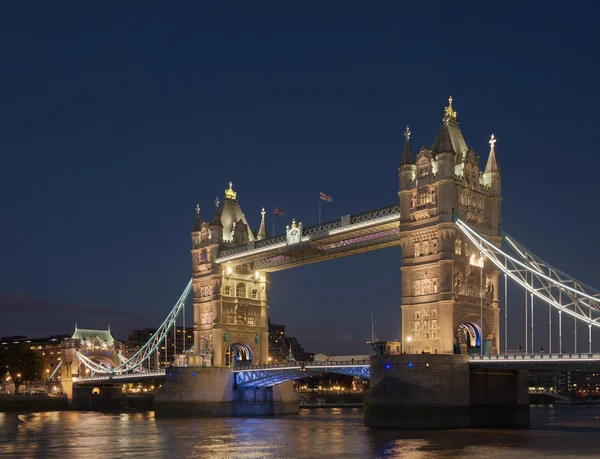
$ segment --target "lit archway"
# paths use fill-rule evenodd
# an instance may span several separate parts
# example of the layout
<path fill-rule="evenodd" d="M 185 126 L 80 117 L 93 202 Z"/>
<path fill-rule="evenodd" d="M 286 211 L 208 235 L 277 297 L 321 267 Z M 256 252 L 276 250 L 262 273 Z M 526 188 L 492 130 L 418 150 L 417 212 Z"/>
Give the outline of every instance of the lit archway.
<path fill-rule="evenodd" d="M 457 345 L 459 348 L 461 344 L 466 344 L 467 349 L 467 353 L 472 353 L 480 350 L 482 343 L 482 336 L 481 329 L 480 325 L 472 322 L 463 322 L 458 326 Z"/>
<path fill-rule="evenodd" d="M 231 343 L 227 348 L 225 358 L 226 356 L 226 366 L 230 367 L 235 365 L 236 363 L 240 362 L 248 363 L 252 361 L 252 351 L 251 347 L 245 344 L 237 343 Z"/>

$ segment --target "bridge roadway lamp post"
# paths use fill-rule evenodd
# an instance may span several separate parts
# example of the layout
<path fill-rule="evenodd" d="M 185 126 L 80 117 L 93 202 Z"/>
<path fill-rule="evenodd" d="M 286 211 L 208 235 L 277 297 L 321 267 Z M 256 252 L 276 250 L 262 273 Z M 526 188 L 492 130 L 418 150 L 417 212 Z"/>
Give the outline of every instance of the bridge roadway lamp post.
<path fill-rule="evenodd" d="M 484 334 L 483 329 L 484 329 L 483 324 L 483 274 L 484 258 L 482 253 L 480 251 L 480 257 L 475 259 L 475 254 L 472 254 L 470 258 L 470 265 L 480 267 L 480 334 L 481 332 L 480 341 L 480 355 L 483 356 L 483 338 Z"/>

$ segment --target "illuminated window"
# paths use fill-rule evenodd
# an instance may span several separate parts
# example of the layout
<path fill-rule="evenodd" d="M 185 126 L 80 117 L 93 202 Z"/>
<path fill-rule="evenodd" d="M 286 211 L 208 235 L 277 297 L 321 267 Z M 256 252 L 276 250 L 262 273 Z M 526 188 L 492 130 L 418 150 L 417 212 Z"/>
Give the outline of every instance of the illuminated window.
<path fill-rule="evenodd" d="M 462 242 L 460 239 L 456 239 L 455 242 L 455 254 L 460 255 L 461 255 L 462 249 Z"/>
<path fill-rule="evenodd" d="M 429 250 L 429 241 L 424 241 L 423 244 L 423 253 L 424 255 L 428 255 L 430 253 Z"/>
<path fill-rule="evenodd" d="M 434 280 L 433 278 L 433 293 L 438 293 L 438 282 L 436 277 Z"/>
<path fill-rule="evenodd" d="M 253 291 L 252 289 L 251 298 L 253 299 L 257 299 L 258 297 L 258 292 L 255 288 Z"/>
<path fill-rule="evenodd" d="M 238 283 L 236 287 L 236 296 L 241 298 L 245 298 L 246 296 L 246 288 L 245 284 L 241 283 Z"/>
<path fill-rule="evenodd" d="M 246 323 L 250 326 L 254 326 L 255 324 L 255 320 L 254 316 L 248 316 L 248 323 Z"/>
<path fill-rule="evenodd" d="M 420 320 L 420 312 L 418 311 L 416 311 L 414 317 L 415 315 L 415 320 Z"/>
<path fill-rule="evenodd" d="M 433 239 L 432 244 L 432 253 L 437 253 L 438 251 L 438 241 L 437 239 Z"/>
<path fill-rule="evenodd" d="M 431 321 L 431 325 L 433 329 L 437 329 L 437 319 L 436 321 L 435 319 Z"/>
<path fill-rule="evenodd" d="M 431 292 L 431 279 L 427 279 L 423 281 L 424 285 L 423 292 L 424 295 L 429 295 Z"/>
<path fill-rule="evenodd" d="M 231 287 L 229 286 L 225 286 L 223 290 L 223 295 L 228 296 L 232 295 L 231 294 Z"/>
<path fill-rule="evenodd" d="M 414 296 L 418 296 L 422 295 L 422 281 L 418 280 L 414 282 Z M 417 312 L 416 315 L 418 314 Z"/>

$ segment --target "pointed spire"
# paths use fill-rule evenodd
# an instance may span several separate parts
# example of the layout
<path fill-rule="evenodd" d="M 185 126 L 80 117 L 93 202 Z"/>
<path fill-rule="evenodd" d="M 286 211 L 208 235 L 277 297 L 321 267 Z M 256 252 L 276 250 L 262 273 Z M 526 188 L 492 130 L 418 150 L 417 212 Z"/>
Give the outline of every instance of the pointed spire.
<path fill-rule="evenodd" d="M 264 208 L 262 208 L 261 215 L 261 222 L 259 230 L 257 234 L 257 239 L 260 240 L 267 238 L 267 232 L 266 228 L 265 217 L 266 213 Z"/>
<path fill-rule="evenodd" d="M 455 153 L 453 146 L 450 133 L 447 119 L 445 119 L 437 135 L 432 148 L 432 152 L 434 156 L 441 153 Z"/>
<path fill-rule="evenodd" d="M 497 162 L 495 151 L 495 147 L 496 139 L 493 133 L 489 141 L 490 147 L 490 151 L 487 163 L 485 170 L 485 174 L 489 174 L 495 172 L 500 173 L 500 169 Z"/>
<path fill-rule="evenodd" d="M 200 231 L 201 229 L 200 210 L 199 204 L 197 204 L 195 209 L 196 211 L 196 213 L 194 227 L 193 231 L 196 232 Z"/>
<path fill-rule="evenodd" d="M 415 163 L 410 144 L 410 139 L 411 131 L 407 125 L 404 135 L 406 139 L 401 162 L 400 164 L 401 166 L 406 165 L 414 165 Z"/>

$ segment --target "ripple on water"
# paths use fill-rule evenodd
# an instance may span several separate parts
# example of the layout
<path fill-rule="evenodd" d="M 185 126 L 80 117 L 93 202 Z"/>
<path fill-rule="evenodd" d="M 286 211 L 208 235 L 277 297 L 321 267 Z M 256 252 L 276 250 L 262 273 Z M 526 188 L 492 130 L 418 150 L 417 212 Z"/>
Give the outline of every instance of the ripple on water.
<path fill-rule="evenodd" d="M 531 407 L 532 428 L 526 430 L 471 429 L 418 432 L 369 430 L 362 425 L 362 409 L 330 409 L 302 410 L 299 415 L 273 418 L 241 419 L 155 419 L 152 413 L 105 414 L 90 412 L 59 412 L 26 414 L 0 413 L 0 456 L 15 458 L 43 457 L 48 458 L 80 457 L 123 458 L 131 457 L 156 458 L 203 457 L 216 459 L 311 458 L 345 458 L 349 457 L 372 458 L 478 458 L 589 457 L 600 457 L 600 407 L 594 406 Z"/>

